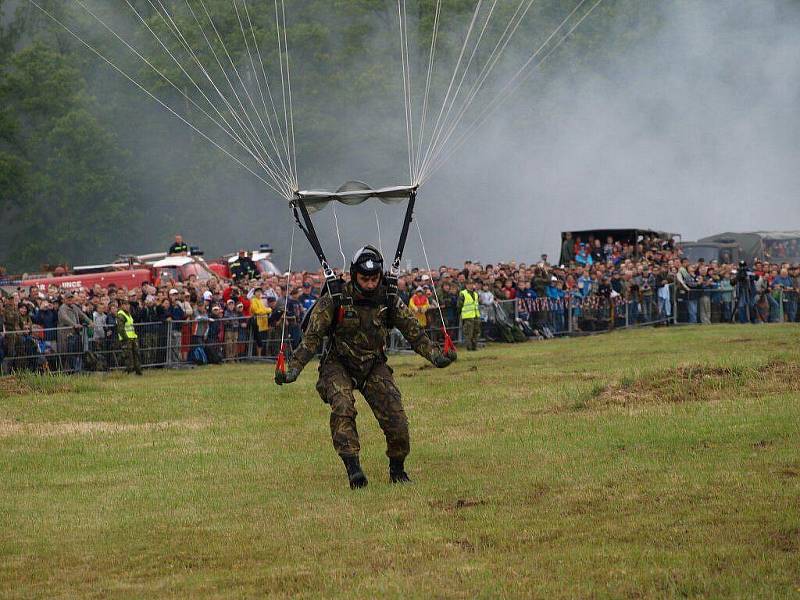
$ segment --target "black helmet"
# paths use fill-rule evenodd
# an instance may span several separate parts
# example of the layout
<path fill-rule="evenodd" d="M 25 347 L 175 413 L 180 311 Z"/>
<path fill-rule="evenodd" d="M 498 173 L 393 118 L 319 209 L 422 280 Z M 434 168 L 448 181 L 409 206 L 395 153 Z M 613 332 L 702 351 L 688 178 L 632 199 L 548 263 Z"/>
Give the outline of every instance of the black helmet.
<path fill-rule="evenodd" d="M 353 258 L 350 268 L 351 279 L 357 288 L 356 278 L 356 274 L 368 275 L 383 274 L 383 258 L 379 250 L 370 245 L 366 245 L 357 251 Z"/>

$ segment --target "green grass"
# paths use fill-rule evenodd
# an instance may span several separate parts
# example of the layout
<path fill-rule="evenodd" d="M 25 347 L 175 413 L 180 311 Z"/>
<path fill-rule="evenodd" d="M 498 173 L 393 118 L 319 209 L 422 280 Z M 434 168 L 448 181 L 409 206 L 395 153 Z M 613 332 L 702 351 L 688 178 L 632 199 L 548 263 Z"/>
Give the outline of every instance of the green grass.
<path fill-rule="evenodd" d="M 798 597 L 800 583 L 800 329 L 788 326 L 704 327 L 632 331 L 588 338 L 492 347 L 462 356 L 450 370 L 427 369 L 419 357 L 391 358 L 411 422 L 412 452 L 407 465 L 415 484 L 396 488 L 388 485 L 382 435 L 363 399 L 358 402 L 363 464 L 371 482 L 367 490 L 351 492 L 329 439 L 328 411 L 314 391 L 314 364 L 291 386 L 275 387 L 267 366 L 224 366 L 177 372 L 149 372 L 142 378 L 114 374 L 43 382 L 33 376 L 0 384 L 0 595 L 10 597 L 486 597 Z"/>

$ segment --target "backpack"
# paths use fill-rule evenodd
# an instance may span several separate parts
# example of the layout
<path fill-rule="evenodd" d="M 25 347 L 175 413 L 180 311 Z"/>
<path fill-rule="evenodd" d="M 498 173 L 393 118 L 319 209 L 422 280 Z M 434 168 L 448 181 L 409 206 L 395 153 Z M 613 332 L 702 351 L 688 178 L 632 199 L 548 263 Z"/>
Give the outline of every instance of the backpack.
<path fill-rule="evenodd" d="M 204 349 L 198 346 L 191 351 L 189 355 L 189 361 L 199 366 L 206 365 L 208 364 L 208 357 Z"/>
<path fill-rule="evenodd" d="M 206 355 L 208 363 L 213 364 L 221 364 L 223 361 L 219 354 L 215 348 L 211 346 L 206 346 L 200 349 L 203 350 Z"/>

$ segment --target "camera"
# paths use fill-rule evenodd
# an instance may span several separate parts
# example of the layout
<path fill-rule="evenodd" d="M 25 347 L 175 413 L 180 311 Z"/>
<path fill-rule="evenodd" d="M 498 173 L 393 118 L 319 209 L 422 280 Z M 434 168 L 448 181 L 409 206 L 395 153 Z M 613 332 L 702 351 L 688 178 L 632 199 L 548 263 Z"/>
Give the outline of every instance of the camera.
<path fill-rule="evenodd" d="M 736 273 L 736 282 L 739 284 L 746 284 L 751 281 L 755 279 L 754 273 L 748 269 L 745 261 L 739 261 L 739 267 Z"/>

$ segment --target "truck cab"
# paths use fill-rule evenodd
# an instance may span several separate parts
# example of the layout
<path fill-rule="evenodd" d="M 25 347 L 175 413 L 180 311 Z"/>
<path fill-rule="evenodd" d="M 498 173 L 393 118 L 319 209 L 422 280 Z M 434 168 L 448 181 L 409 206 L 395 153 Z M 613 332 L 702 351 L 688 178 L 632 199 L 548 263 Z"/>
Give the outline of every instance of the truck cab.
<path fill-rule="evenodd" d="M 736 243 L 710 242 L 690 242 L 681 242 L 682 256 L 690 261 L 690 263 L 697 263 L 701 259 L 708 263 L 715 261 L 721 264 L 732 264 L 737 263 L 741 258 L 742 254 L 740 246 Z"/>
<path fill-rule="evenodd" d="M 173 255 L 154 261 L 150 265 L 154 273 L 154 278 L 157 283 L 168 281 L 187 282 L 193 279 L 199 281 L 207 281 L 213 278 L 219 278 L 218 274 L 211 270 L 202 258 L 195 256 Z"/>

